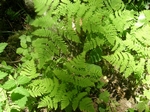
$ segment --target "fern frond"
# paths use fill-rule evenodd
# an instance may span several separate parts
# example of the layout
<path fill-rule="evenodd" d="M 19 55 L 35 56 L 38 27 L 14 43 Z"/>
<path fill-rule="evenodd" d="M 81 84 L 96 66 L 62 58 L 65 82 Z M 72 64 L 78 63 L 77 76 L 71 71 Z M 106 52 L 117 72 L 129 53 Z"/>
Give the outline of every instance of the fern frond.
<path fill-rule="evenodd" d="M 122 10 L 124 11 L 120 10 L 118 11 L 116 11 L 114 16 L 114 14 L 113 14 L 110 16 L 113 24 L 117 30 L 118 31 L 121 33 L 123 33 L 123 31 L 129 28 L 129 26 L 130 28 L 133 23 L 134 20 L 135 22 L 134 17 L 135 12 L 134 11 Z M 118 23 L 119 21 L 119 25 Z"/>
<path fill-rule="evenodd" d="M 86 97 L 82 99 L 79 105 L 80 110 L 88 112 L 95 112 L 95 111 L 92 99 L 87 97 Z"/>
<path fill-rule="evenodd" d="M 124 51 L 126 47 L 124 42 L 123 41 L 123 40 L 118 37 L 116 37 L 115 43 L 112 49 L 112 51 L 116 51 L 120 52 Z M 127 44 L 129 44 L 128 42 Z"/>
<path fill-rule="evenodd" d="M 55 79 L 54 77 L 53 82 L 55 84 L 51 92 L 50 91 L 50 96 L 53 97 L 56 95 L 60 86 L 59 81 L 56 77 Z M 60 99 L 59 98 L 59 100 L 60 100 Z"/>
<path fill-rule="evenodd" d="M 126 52 L 115 52 L 115 53 L 109 56 L 103 56 L 104 60 L 105 59 L 115 67 L 115 68 L 120 70 L 120 72 L 124 72 L 124 76 L 127 77 L 133 73 L 135 69 L 135 63 L 134 58 L 130 53 Z"/>
<path fill-rule="evenodd" d="M 73 110 L 75 111 L 79 105 L 80 102 L 82 98 L 84 98 L 87 94 L 87 92 L 82 92 L 78 94 L 77 97 L 74 98 L 72 104 Z"/>
<path fill-rule="evenodd" d="M 47 30 L 43 28 L 42 29 L 38 29 L 31 33 L 33 34 L 33 35 L 41 37 L 50 37 L 51 35 L 51 31 L 49 30 Z"/>
<path fill-rule="evenodd" d="M 150 31 L 149 33 L 150 29 L 150 27 L 147 23 L 147 25 L 143 26 L 141 29 L 136 31 L 135 33 L 135 37 L 139 42 L 145 46 L 149 46 L 150 44 L 150 37 L 149 39 Z"/>
<path fill-rule="evenodd" d="M 57 16 L 57 14 L 59 19 L 59 16 L 56 9 L 58 8 L 60 4 L 60 0 L 54 0 L 54 2 L 53 0 L 47 10 L 47 12 L 44 12 L 44 15 L 48 15 L 55 16 L 53 15 Z"/>
<path fill-rule="evenodd" d="M 41 96 L 50 92 L 53 90 L 53 86 L 54 86 L 52 79 L 48 78 L 43 79 L 33 80 L 31 84 L 29 84 L 29 93 L 32 94 L 30 95 L 34 97 Z"/>
<path fill-rule="evenodd" d="M 115 43 L 116 37 L 117 37 L 117 33 L 115 27 L 111 24 L 110 23 L 103 28 L 100 29 L 103 29 L 102 33 L 106 38 L 108 42 L 112 45 L 116 44 Z"/>
<path fill-rule="evenodd" d="M 69 40 L 73 41 L 77 43 L 80 43 L 80 41 L 79 37 L 76 33 L 72 28 L 71 26 L 70 28 L 68 27 L 69 28 L 65 31 L 64 32 L 65 39 L 66 38 Z M 72 23 L 71 22 L 71 24 L 72 24 Z"/>
<path fill-rule="evenodd" d="M 88 87 L 92 87 L 95 86 L 94 81 L 93 82 L 92 78 L 88 77 L 90 78 L 86 77 L 82 77 L 77 76 L 73 77 L 75 78 L 73 84 L 74 82 L 74 85 L 84 88 Z"/>
<path fill-rule="evenodd" d="M 67 54 L 68 52 L 68 48 L 65 42 L 61 37 L 62 36 L 59 36 L 55 34 L 53 34 L 51 38 L 53 39 L 51 40 L 59 51 L 62 53 L 63 53 Z M 50 45 L 51 45 L 51 44 L 50 43 Z"/>
<path fill-rule="evenodd" d="M 69 99 L 69 95 L 65 94 L 67 95 L 63 96 L 60 103 L 61 103 L 61 110 L 65 109 L 70 103 Z"/>
<path fill-rule="evenodd" d="M 53 98 L 48 95 L 46 96 L 44 96 L 41 100 L 38 105 L 38 108 L 44 107 L 48 107 L 49 109 L 53 109 L 54 105 L 53 107 Z"/>
<path fill-rule="evenodd" d="M 73 76 L 70 75 L 66 72 L 68 71 L 60 70 L 55 70 L 53 71 L 57 78 L 59 79 L 63 82 L 71 82 L 69 83 L 73 82 Z"/>
<path fill-rule="evenodd" d="M 113 10 L 112 9 L 115 11 L 119 10 L 124 8 L 124 5 L 122 0 L 107 0 L 104 2 L 109 10 Z"/>
<path fill-rule="evenodd" d="M 54 26 L 55 22 L 56 23 L 52 17 L 48 15 L 40 17 L 39 17 L 34 20 L 31 24 L 32 25 L 36 27 L 48 28 L 52 28 L 50 27 Z"/>
<path fill-rule="evenodd" d="M 55 47 L 55 46 L 52 42 L 48 43 L 48 39 L 44 38 L 39 38 L 37 39 L 32 42 L 32 46 L 34 47 L 34 52 L 35 52 L 37 57 L 35 58 L 37 58 L 39 63 L 38 64 L 38 68 L 42 68 L 45 63 L 50 60 L 51 60 L 53 55 L 54 55 L 54 51 L 53 51 L 54 49 L 56 54 L 58 51 Z M 51 43 L 51 46 L 48 45 Z"/>
<path fill-rule="evenodd" d="M 91 50 L 87 57 L 88 57 L 87 62 L 91 63 L 95 63 L 100 61 L 102 59 L 101 55 L 102 57 L 102 49 L 100 47 L 96 47 L 96 48 Z"/>
<path fill-rule="evenodd" d="M 94 82 L 93 82 L 92 78 L 83 76 L 82 78 L 82 76 L 70 75 L 69 74 L 64 72 L 65 71 L 58 70 L 60 71 L 56 70 L 58 71 L 55 71 L 56 76 L 62 81 L 66 83 L 69 83 L 71 87 L 71 85 L 82 87 L 85 87 L 94 86 Z M 82 72 L 83 71 L 79 72 L 82 73 Z"/>
<path fill-rule="evenodd" d="M 51 7 L 51 5 L 53 5 L 54 2 L 56 7 L 56 3 L 58 6 L 59 0 L 55 0 L 55 2 L 51 0 L 44 0 L 40 1 L 36 0 L 33 0 L 34 4 L 36 10 L 34 11 L 38 12 L 38 15 L 42 15 L 46 12 L 48 11 L 49 7 Z"/>
<path fill-rule="evenodd" d="M 27 76 L 32 79 L 38 77 L 39 75 L 40 74 L 36 72 L 36 66 L 33 60 L 29 61 L 27 61 L 22 65 L 22 69 L 20 74 L 23 75 Z"/>
<path fill-rule="evenodd" d="M 97 47 L 104 44 L 104 40 L 103 39 L 99 37 L 94 37 L 96 38 L 91 38 L 91 40 L 87 41 L 84 45 L 83 51 L 84 50 L 85 51 L 88 51 Z"/>
<path fill-rule="evenodd" d="M 127 32 L 126 40 L 123 42 L 126 47 L 130 50 L 134 50 L 136 52 L 140 55 L 145 56 L 143 57 L 148 57 L 146 56 L 150 57 L 150 47 L 149 49 L 150 42 L 149 44 L 150 40 L 148 36 L 150 34 L 146 33 L 148 32 L 147 29 L 150 29 L 150 28 L 149 26 L 145 26 L 142 28 L 142 32 L 138 30 L 138 31 L 132 33 L 134 34 L 128 34 Z"/>
<path fill-rule="evenodd" d="M 90 76 L 93 77 L 97 77 L 97 78 L 102 76 L 102 70 L 100 66 L 92 64 L 85 64 L 86 66 L 86 70 L 89 71 Z"/>
<path fill-rule="evenodd" d="M 70 103 L 70 100 L 71 102 L 73 97 L 75 97 L 73 96 L 77 94 L 77 91 L 76 90 L 68 91 L 66 92 L 64 88 L 65 87 L 66 89 L 66 87 L 65 85 L 62 89 L 62 85 L 60 85 L 58 90 L 57 91 L 54 95 L 53 97 L 51 94 L 49 94 L 47 95 L 42 98 L 41 99 L 40 104 L 39 102 L 38 108 L 44 107 L 48 107 L 50 109 L 54 109 L 56 110 L 60 104 L 61 110 L 62 110 L 66 108 Z"/>
<path fill-rule="evenodd" d="M 145 20 L 146 18 L 145 23 L 149 25 L 150 25 L 149 20 L 150 20 L 150 16 L 149 13 L 150 15 L 150 10 L 144 10 L 143 12 L 145 16 Z"/>
<path fill-rule="evenodd" d="M 64 43 L 61 38 L 56 35 L 52 40 L 48 40 L 47 38 L 39 38 L 33 41 L 32 44 L 32 45 L 34 49 L 34 51 L 37 57 L 36 56 L 36 60 L 38 60 L 39 64 L 38 62 L 38 67 L 41 68 L 42 68 L 45 63 L 53 59 L 52 56 L 53 58 L 54 54 L 58 55 L 62 50 L 63 53 L 67 53 L 67 47 Z"/>
<path fill-rule="evenodd" d="M 140 60 L 136 66 L 135 69 L 135 74 L 137 78 L 141 78 L 139 77 L 143 76 L 144 71 L 145 73 L 145 67 L 144 69 L 145 63 L 145 59 L 144 58 L 140 58 Z"/>

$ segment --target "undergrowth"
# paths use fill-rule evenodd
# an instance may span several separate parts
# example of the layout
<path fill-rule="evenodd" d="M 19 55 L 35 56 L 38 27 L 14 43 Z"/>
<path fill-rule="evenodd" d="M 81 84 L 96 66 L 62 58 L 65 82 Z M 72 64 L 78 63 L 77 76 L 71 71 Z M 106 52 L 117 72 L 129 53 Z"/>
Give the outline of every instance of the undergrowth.
<path fill-rule="evenodd" d="M 144 85 L 144 90 L 142 94 L 137 94 L 136 100 L 138 105 L 134 108 L 140 111 L 144 110 L 149 111 L 149 107 L 148 105 L 150 99 L 149 90 L 150 58 L 149 52 L 150 41 L 149 37 L 150 23 L 149 24 L 150 16 L 149 17 L 150 11 L 148 10 L 139 11 L 133 10 L 127 10 L 125 4 L 120 0 L 76 0 L 72 1 L 62 0 L 33 0 L 35 9 L 37 16 L 29 23 L 30 29 L 28 32 L 19 37 L 20 41 L 20 46 L 16 51 L 21 57 L 21 63 L 19 63 L 17 67 L 10 66 L 4 60 L 0 65 L 0 74 L 1 72 L 0 80 L 1 84 L 0 89 L 1 102 L 0 106 L 0 110 L 8 112 L 14 111 L 20 111 L 26 109 L 31 112 L 37 109 L 47 109 L 48 111 L 61 110 L 68 112 L 75 111 L 89 112 L 104 111 L 111 111 L 110 107 L 104 108 L 102 104 L 108 105 L 111 99 L 108 91 L 103 91 L 103 86 L 106 86 L 105 81 L 103 81 L 105 74 L 102 73 L 106 70 L 102 69 L 108 66 L 106 64 L 98 64 L 103 61 L 107 61 L 114 66 L 114 71 L 118 71 L 125 79 L 132 75 L 136 79 L 136 83 L 139 84 Z M 1 42 L 0 47 L 1 52 L 3 51 L 7 44 Z"/>

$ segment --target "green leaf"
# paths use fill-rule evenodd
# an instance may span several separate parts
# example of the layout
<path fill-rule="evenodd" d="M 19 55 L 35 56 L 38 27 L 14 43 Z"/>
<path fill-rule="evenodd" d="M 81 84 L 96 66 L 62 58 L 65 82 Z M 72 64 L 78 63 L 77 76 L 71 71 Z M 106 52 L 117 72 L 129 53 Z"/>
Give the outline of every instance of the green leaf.
<path fill-rule="evenodd" d="M 27 89 L 26 89 L 21 86 L 22 87 L 18 87 L 13 90 L 14 93 L 18 93 L 22 95 L 27 96 L 27 97 L 30 96 L 30 95 Z"/>
<path fill-rule="evenodd" d="M 8 73 L 0 71 L 0 79 L 2 79 L 8 75 Z"/>
<path fill-rule="evenodd" d="M 68 97 L 67 96 L 63 96 L 61 102 L 61 110 L 65 109 L 69 104 L 70 103 Z"/>
<path fill-rule="evenodd" d="M 27 48 L 26 40 L 21 40 L 21 44 L 20 42 L 22 48 Z"/>
<path fill-rule="evenodd" d="M 140 102 L 135 106 L 137 107 L 139 112 L 143 112 L 144 111 L 146 107 L 146 103 L 144 102 Z"/>
<path fill-rule="evenodd" d="M 8 90 L 16 86 L 16 82 L 13 80 L 12 79 L 8 80 L 8 81 L 4 83 L 3 88 L 7 90 Z"/>
<path fill-rule="evenodd" d="M 144 90 L 144 96 L 146 96 L 150 101 L 150 90 Z"/>
<path fill-rule="evenodd" d="M 24 51 L 24 49 L 22 48 L 18 48 L 16 52 L 18 54 L 22 54 Z"/>
<path fill-rule="evenodd" d="M 85 97 L 87 98 L 83 98 L 80 103 L 79 106 L 80 110 L 82 111 L 91 112 L 95 112 L 95 111 L 92 100 L 90 99 L 92 98 Z"/>
<path fill-rule="evenodd" d="M 2 88 L 0 88 L 0 102 L 2 102 L 6 100 L 7 98 L 6 91 Z"/>
<path fill-rule="evenodd" d="M 6 43 L 0 43 L 0 53 L 2 53 L 5 48 L 8 44 Z"/>
<path fill-rule="evenodd" d="M 19 106 L 19 107 L 24 108 L 26 105 L 27 100 L 28 100 L 26 96 L 21 96 L 23 95 L 16 94 L 16 98 L 17 97 L 20 99 L 16 100 L 13 102 Z M 21 98 L 19 98 L 19 97 L 20 97 Z"/>
<path fill-rule="evenodd" d="M 87 95 L 87 92 L 82 92 L 81 94 L 80 92 L 76 98 L 75 97 L 72 103 L 73 108 L 74 112 L 77 108 L 81 99 Z"/>
<path fill-rule="evenodd" d="M 109 97 L 110 95 L 108 91 L 105 91 L 99 95 L 99 99 L 102 100 L 107 103 L 109 101 Z"/>
<path fill-rule="evenodd" d="M 17 79 L 18 84 L 22 85 L 27 83 L 30 82 L 30 78 L 29 78 L 26 76 L 19 76 Z"/>
<path fill-rule="evenodd" d="M 99 111 L 102 112 L 106 112 L 106 109 L 105 109 L 101 107 L 99 107 Z"/>
<path fill-rule="evenodd" d="M 14 89 L 11 95 L 11 100 L 20 107 L 23 108 L 24 108 L 28 99 L 26 98 L 29 97 L 29 93 L 28 92 L 25 88 L 22 87 L 18 87 Z"/>

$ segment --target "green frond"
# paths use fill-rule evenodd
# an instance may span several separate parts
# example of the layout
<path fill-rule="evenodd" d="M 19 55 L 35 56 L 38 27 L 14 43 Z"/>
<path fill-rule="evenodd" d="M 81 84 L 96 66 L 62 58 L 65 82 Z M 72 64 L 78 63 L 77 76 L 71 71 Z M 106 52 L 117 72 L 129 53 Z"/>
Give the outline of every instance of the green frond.
<path fill-rule="evenodd" d="M 91 50 L 89 54 L 86 55 L 88 55 L 87 58 L 88 56 L 87 62 L 91 63 L 95 63 L 100 61 L 102 59 L 101 55 L 102 57 L 102 51 L 101 47 L 96 47 L 96 48 Z"/>
<path fill-rule="evenodd" d="M 34 3 L 34 6 L 36 10 L 35 11 L 38 12 L 38 15 L 42 15 L 47 12 L 47 11 L 50 10 L 51 4 L 53 6 L 52 8 L 55 8 L 58 4 L 59 3 L 59 0 L 52 1 L 52 0 L 42 0 L 43 1 L 33 0 Z M 55 5 L 53 6 L 53 5 Z M 54 6 L 56 6 L 54 7 Z"/>
<path fill-rule="evenodd" d="M 70 96 L 67 95 L 63 96 L 60 103 L 61 103 L 61 110 L 65 109 L 70 103 L 69 98 L 69 97 Z"/>
<path fill-rule="evenodd" d="M 31 33 L 34 35 L 41 37 L 50 37 L 51 35 L 51 31 L 49 30 L 47 30 L 43 28 L 42 29 L 38 29 Z"/>
<path fill-rule="evenodd" d="M 69 2 L 71 3 L 67 3 L 66 7 L 67 5 L 66 9 L 67 7 L 67 12 L 68 16 L 67 14 L 68 18 L 70 18 L 75 15 L 76 15 L 76 14 L 80 8 L 80 1 L 79 0 L 74 3 Z"/>
<path fill-rule="evenodd" d="M 72 83 L 73 81 L 73 76 L 68 74 L 68 72 L 63 70 L 55 70 L 53 71 L 57 78 L 63 82 L 67 82 L 68 84 L 68 82 Z"/>
<path fill-rule="evenodd" d="M 53 82 L 54 85 L 52 91 L 50 92 L 50 96 L 53 97 L 57 94 L 58 94 L 58 90 L 60 87 L 59 81 L 56 77 L 55 79 L 54 77 Z M 59 100 L 60 100 L 60 99 L 59 98 Z"/>
<path fill-rule="evenodd" d="M 107 0 L 104 2 L 109 10 L 113 10 L 112 9 L 115 11 L 119 10 L 124 8 L 124 5 L 122 0 Z"/>
<path fill-rule="evenodd" d="M 74 79 L 74 83 L 73 81 L 74 85 L 78 85 L 77 86 L 85 88 L 86 87 L 93 87 L 95 85 L 93 80 L 91 79 L 93 78 L 87 77 L 83 77 L 75 76 Z"/>
<path fill-rule="evenodd" d="M 73 100 L 72 105 L 74 112 L 76 110 L 79 105 L 80 102 L 82 98 L 84 98 L 87 94 L 87 92 L 83 92 L 79 93 Z"/>
<path fill-rule="evenodd" d="M 41 100 L 38 105 L 38 108 L 44 107 L 48 107 L 49 109 L 53 109 L 53 98 L 48 95 L 46 96 L 44 96 Z"/>
<path fill-rule="evenodd" d="M 38 108 L 44 107 L 48 107 L 50 109 L 55 109 L 56 110 L 60 104 L 61 110 L 62 110 L 66 108 L 70 103 L 70 100 L 71 102 L 73 97 L 75 97 L 73 96 L 77 94 L 77 91 L 75 90 L 66 92 L 61 89 L 60 91 L 60 89 L 58 90 L 57 91 L 54 96 L 51 96 L 51 94 L 49 94 L 45 96 L 42 98 L 41 99 L 40 104 L 39 102 Z"/>
<path fill-rule="evenodd" d="M 69 99 L 70 99 L 68 94 L 67 94 L 66 90 L 67 92 L 67 87 L 65 83 L 61 83 L 59 86 L 59 87 L 56 93 L 55 94 L 54 99 L 54 103 L 57 107 L 56 102 L 58 104 L 59 102 L 60 106 L 61 106 L 61 102 L 63 102 L 63 104 L 62 103 L 63 108 L 67 107 L 67 106 L 70 101 Z M 67 105 L 65 104 L 64 103 L 66 103 L 67 101 Z M 68 98 L 65 97 L 67 97 L 68 95 Z M 63 101 L 64 99 L 64 102 Z M 55 108 L 55 107 L 54 106 L 54 108 Z M 62 107 L 61 107 L 61 108 L 62 108 Z"/>
<path fill-rule="evenodd" d="M 34 80 L 32 81 L 30 85 L 29 83 L 29 93 L 32 94 L 30 95 L 34 97 L 41 96 L 50 92 L 53 90 L 53 86 L 54 86 L 52 79 L 48 78 L 44 78 L 46 79 L 42 79 Z"/>
<path fill-rule="evenodd" d="M 80 101 L 80 102 L 79 106 L 80 110 L 88 112 L 95 112 L 94 106 L 93 102 L 91 98 L 86 97 L 84 98 Z"/>
<path fill-rule="evenodd" d="M 68 54 L 68 47 L 65 42 L 62 38 L 56 35 L 53 35 L 53 41 L 55 44 L 55 45 L 59 51 L 63 53 Z"/>
<path fill-rule="evenodd" d="M 69 26 L 68 29 L 65 31 L 64 32 L 65 39 L 66 37 L 67 39 L 75 42 L 80 43 L 80 41 L 79 37 L 76 33 L 72 28 L 72 25 L 69 29 Z M 71 24 L 71 23 L 70 22 L 70 24 Z"/>
<path fill-rule="evenodd" d="M 112 21 L 113 24 L 117 30 L 118 31 L 121 33 L 123 33 L 123 31 L 129 28 L 130 26 L 131 28 L 131 26 L 135 20 L 134 21 L 135 17 L 134 16 L 135 12 L 134 11 L 122 10 L 124 11 L 120 10 L 118 11 L 117 12 L 116 10 L 115 15 L 111 14 L 110 17 Z M 119 21 L 119 25 L 118 23 Z"/>
<path fill-rule="evenodd" d="M 56 54 L 57 53 L 59 52 L 55 47 L 55 46 L 52 42 L 49 42 L 48 44 L 48 39 L 46 38 L 40 38 L 36 39 L 36 40 L 32 42 L 32 46 L 34 47 L 34 52 L 35 52 L 37 57 L 35 58 L 37 58 L 39 63 L 38 64 L 38 68 L 42 68 L 44 64 L 48 61 L 52 59 L 52 57 L 54 54 L 54 49 Z M 50 47 L 49 45 L 51 43 Z"/>
<path fill-rule="evenodd" d="M 36 66 L 34 61 L 32 60 L 30 61 L 25 61 L 27 62 L 23 63 L 21 73 L 20 71 L 20 75 L 24 75 L 27 76 L 32 79 L 38 77 L 39 75 L 40 74 L 36 72 Z"/>
<path fill-rule="evenodd" d="M 134 58 L 130 53 L 126 52 L 115 52 L 114 54 L 107 56 L 103 56 L 104 60 L 105 59 L 110 63 L 117 69 L 121 71 L 119 72 L 123 72 L 125 77 L 127 77 L 133 73 L 135 69 L 135 63 Z"/>
<path fill-rule="evenodd" d="M 147 24 L 146 26 L 144 26 L 140 29 L 142 30 L 137 30 L 134 32 L 132 33 L 134 34 L 128 34 L 127 32 L 126 38 L 127 39 L 123 42 L 126 47 L 130 50 L 134 50 L 136 52 L 140 55 L 145 56 L 143 57 L 148 57 L 146 56 L 150 57 L 150 48 L 148 47 L 150 44 L 150 40 L 148 36 L 149 35 L 150 35 L 148 30 L 150 30 L 150 28 Z"/>
<path fill-rule="evenodd" d="M 91 76 L 91 78 L 89 77 L 85 77 L 85 75 L 82 76 L 82 73 L 81 76 L 79 74 L 79 76 L 73 73 L 74 74 L 70 75 L 67 73 L 61 70 L 56 70 L 58 71 L 54 71 L 57 77 L 62 81 L 66 83 L 69 83 L 71 85 L 69 86 L 74 85 L 74 88 L 76 86 L 81 87 L 85 87 L 94 86 L 94 82 L 93 81 Z M 82 72 L 83 71 L 80 72 L 81 74 Z M 76 71 L 78 70 L 77 68 Z"/>
<path fill-rule="evenodd" d="M 150 21 L 150 17 L 149 13 L 150 15 L 150 10 L 144 10 L 143 12 L 145 16 L 145 20 L 146 18 L 145 23 L 147 23 L 150 27 L 149 19 Z"/>
<path fill-rule="evenodd" d="M 150 37 L 149 39 L 150 31 L 149 33 L 150 29 L 150 26 L 148 25 L 146 25 L 141 28 L 141 29 L 136 31 L 135 33 L 135 37 L 139 42 L 145 46 L 149 46 L 150 44 Z"/>
<path fill-rule="evenodd" d="M 74 59 L 67 63 L 65 63 L 65 65 L 71 73 L 80 74 L 83 76 L 97 77 L 98 75 L 98 77 L 102 75 L 101 67 L 97 66 L 97 65 L 85 63 L 83 59 L 82 61 L 82 56 L 80 57 L 74 58 Z"/>
<path fill-rule="evenodd" d="M 84 46 L 83 50 L 86 51 L 88 51 L 95 48 L 100 46 L 104 44 L 104 40 L 103 39 L 99 37 L 94 37 L 96 38 L 93 38 L 85 43 Z"/>
<path fill-rule="evenodd" d="M 103 31 L 102 34 L 106 37 L 107 41 L 112 45 L 116 44 L 115 43 L 115 42 L 117 35 L 116 29 L 113 25 L 109 23 L 110 24 L 106 25 L 104 28 L 100 28 L 104 30 Z"/>
<path fill-rule="evenodd" d="M 139 62 L 138 63 L 135 68 L 135 76 L 136 74 L 137 78 L 140 78 L 143 74 L 145 70 L 144 65 L 145 67 L 145 59 L 144 58 L 140 58 Z"/>
<path fill-rule="evenodd" d="M 44 15 L 46 16 L 39 17 L 34 20 L 31 24 L 32 25 L 36 27 L 49 28 L 50 28 L 56 23 L 53 18 L 49 15 Z"/>
<path fill-rule="evenodd" d="M 115 43 L 112 49 L 112 51 L 116 51 L 121 52 L 125 50 L 126 46 L 125 47 L 125 42 L 122 41 L 124 40 L 120 39 L 122 38 L 116 37 Z M 132 44 L 130 42 L 126 44 Z"/>
<path fill-rule="evenodd" d="M 85 64 L 86 66 L 86 70 L 89 71 L 90 76 L 93 77 L 97 77 L 97 78 L 102 76 L 102 70 L 100 66 L 92 64 Z"/>
<path fill-rule="evenodd" d="M 33 41 L 32 44 L 32 45 L 34 49 L 34 53 L 35 51 L 37 58 L 36 56 L 36 60 L 38 60 L 39 64 L 38 62 L 38 67 L 41 68 L 42 68 L 45 63 L 53 59 L 52 56 L 53 58 L 54 54 L 58 55 L 61 51 L 65 53 L 67 52 L 67 47 L 64 43 L 61 38 L 56 35 L 55 37 L 51 37 L 54 39 L 50 40 L 46 39 L 48 38 L 39 38 Z"/>

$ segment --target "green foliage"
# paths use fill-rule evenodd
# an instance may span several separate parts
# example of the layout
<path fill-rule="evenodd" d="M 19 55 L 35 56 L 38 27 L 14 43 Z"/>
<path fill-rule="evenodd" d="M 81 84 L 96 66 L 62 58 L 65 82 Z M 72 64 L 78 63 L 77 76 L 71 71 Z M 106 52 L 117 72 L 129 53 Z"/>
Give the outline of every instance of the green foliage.
<path fill-rule="evenodd" d="M 126 11 L 116 11 L 115 14 L 117 15 L 111 15 L 112 24 L 114 25 L 118 33 L 117 38 L 116 36 L 115 44 L 112 48 L 112 52 L 113 52 L 111 55 L 103 56 L 104 60 L 105 59 L 114 66 L 114 68 L 124 75 L 126 78 L 133 74 L 135 78 L 136 78 L 137 82 L 141 82 L 141 80 L 145 80 L 145 76 L 149 75 L 149 57 L 150 59 L 149 52 L 149 32 L 150 28 L 149 23 L 147 20 L 148 19 L 149 21 L 149 17 L 148 13 L 150 13 L 150 11 L 149 10 L 145 10 L 138 13 L 134 11 L 128 11 L 124 10 Z M 146 86 L 145 90 L 144 88 L 144 93 L 142 96 L 138 96 L 138 102 L 137 108 L 139 111 L 143 111 L 144 110 L 149 111 L 148 106 L 146 106 L 148 103 L 149 90 L 149 86 Z M 117 24 L 117 21 L 120 21 L 121 24 Z M 146 84 L 142 82 L 142 86 Z M 141 108 L 141 105 L 145 105 L 144 107 L 142 106 Z M 147 97 L 146 99 L 143 97 Z M 136 17 L 135 15 L 136 13 Z"/>
<path fill-rule="evenodd" d="M 7 43 L 0 43 L 0 52 L 1 54 L 7 45 Z"/>
<path fill-rule="evenodd" d="M 103 103 L 108 104 L 110 95 L 107 91 L 100 93 L 100 90 L 104 84 L 101 80 L 103 76 L 102 69 L 104 65 L 96 65 L 102 60 L 106 60 L 113 65 L 116 70 L 127 78 L 133 74 L 137 81 L 138 82 L 142 81 L 149 88 L 149 78 L 147 74 L 150 74 L 149 43 L 150 45 L 149 34 L 150 27 L 149 21 L 150 17 L 149 15 L 150 11 L 146 10 L 139 12 L 132 10 L 127 10 L 124 3 L 120 0 L 83 0 L 85 1 L 75 0 L 71 1 L 65 0 L 33 0 L 33 1 L 37 15 L 34 20 L 30 22 L 32 31 L 19 37 L 20 41 L 20 46 L 16 52 L 21 55 L 21 59 L 22 63 L 19 64 L 17 68 L 9 66 L 3 61 L 0 70 L 2 83 L 0 87 L 1 102 L 2 100 L 1 109 L 8 111 L 8 112 L 14 109 L 21 111 L 21 109 L 28 108 L 29 111 L 34 111 L 34 106 L 37 108 L 46 108 L 50 111 L 57 110 L 64 110 L 68 112 L 74 111 L 95 112 L 94 105 Z M 141 112 L 148 107 L 146 105 L 143 109 L 140 105 L 148 103 L 149 97 L 149 89 L 145 88 L 143 95 L 139 101 L 138 108 Z M 0 45 L 0 53 L 3 51 L 7 44 L 2 42 Z M 92 96 L 94 92 L 93 87 L 98 91 L 95 96 Z M 34 102 L 33 107 L 31 107 L 30 98 Z M 104 111 L 105 111 L 103 107 L 98 107 Z"/>
<path fill-rule="evenodd" d="M 21 47 L 17 49 L 17 53 L 24 55 L 21 60 L 24 62 L 21 67 L 20 75 L 27 78 L 25 78 L 24 83 L 19 81 L 19 84 L 23 84 L 30 83 L 26 87 L 32 97 L 36 98 L 39 97 L 40 99 L 38 106 L 38 108 L 45 107 L 56 110 L 60 107 L 61 110 L 66 109 L 70 106 L 72 106 L 72 110 L 74 111 L 79 108 L 81 111 L 93 112 L 95 111 L 92 99 L 88 97 L 91 91 L 90 88 L 95 86 L 95 84 L 100 82 L 100 77 L 102 76 L 102 72 L 101 67 L 94 64 L 95 60 L 88 61 L 87 57 L 92 58 L 86 54 L 91 51 L 92 52 L 104 44 L 106 39 L 104 35 L 109 30 L 107 29 L 109 26 L 110 32 L 115 28 L 108 25 L 106 29 L 100 27 L 101 21 L 98 20 L 98 18 L 102 18 L 105 14 L 104 10 L 98 8 L 103 6 L 103 1 L 98 6 L 98 1 L 91 1 L 88 3 L 83 3 L 82 5 L 80 1 L 72 3 L 68 1 L 47 1 L 45 0 L 41 2 L 34 0 L 35 7 L 38 17 L 30 24 L 35 27 L 33 32 L 29 35 L 24 35 L 20 37 L 21 41 Z M 102 58 L 99 54 L 96 60 L 98 61 Z M 103 11 L 102 15 L 98 12 Z M 114 36 L 112 34 L 106 36 Z M 103 30 L 100 32 L 101 28 Z M 82 12 L 80 11 L 77 10 L 82 10 Z M 91 6 L 92 8 L 88 7 Z"/>

